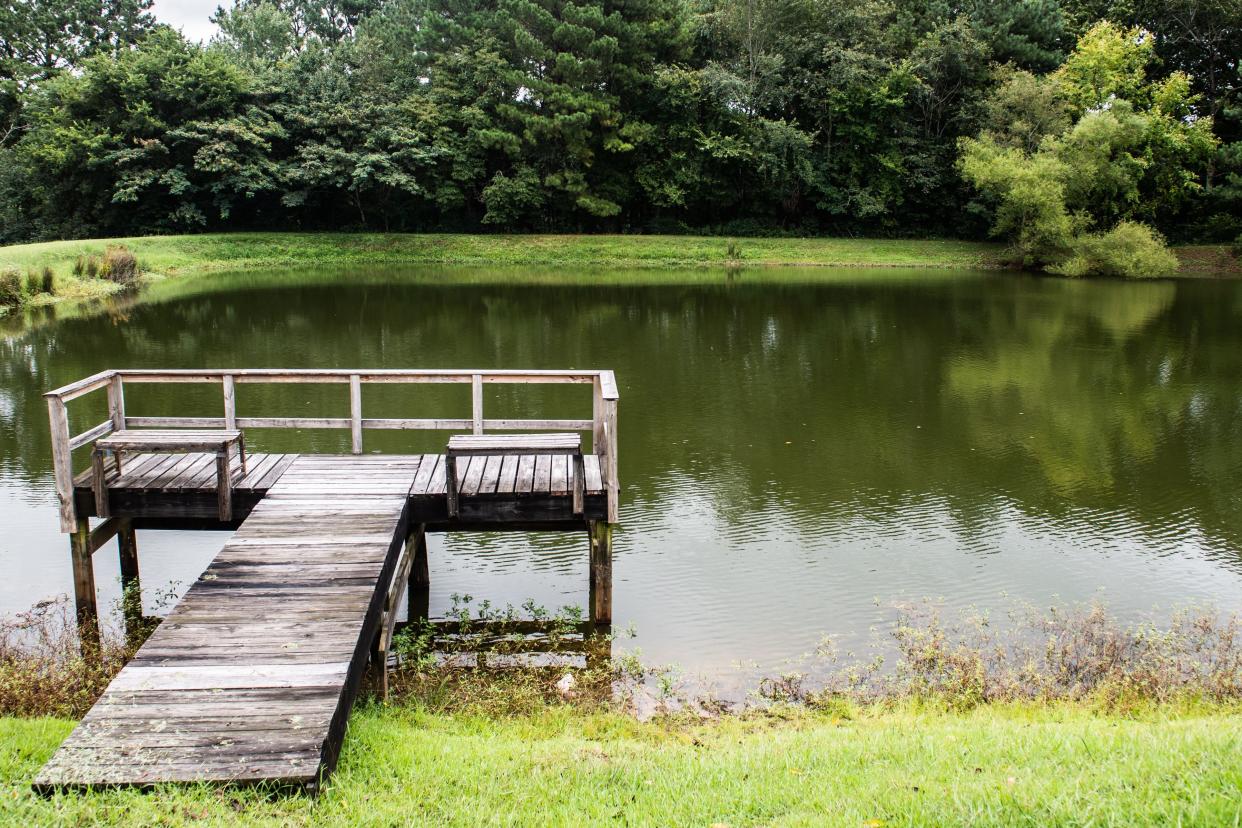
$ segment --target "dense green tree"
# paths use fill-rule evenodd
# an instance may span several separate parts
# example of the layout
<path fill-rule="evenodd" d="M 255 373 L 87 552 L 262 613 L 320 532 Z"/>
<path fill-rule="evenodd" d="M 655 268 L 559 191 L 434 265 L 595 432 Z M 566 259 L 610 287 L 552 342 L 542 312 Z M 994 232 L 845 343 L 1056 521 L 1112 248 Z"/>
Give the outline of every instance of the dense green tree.
<path fill-rule="evenodd" d="M 1077 47 L 1053 76 L 1038 82 L 1018 72 L 1001 88 L 990 108 L 998 130 L 962 140 L 962 175 L 996 203 L 993 233 L 1013 238 L 1026 262 L 1055 266 L 1064 272 L 1086 272 L 1090 262 L 1104 261 L 1096 251 L 1129 240 L 1134 248 L 1154 251 L 1162 246 L 1153 234 L 1134 220 L 1155 221 L 1178 210 L 1200 191 L 1206 167 L 1216 147 L 1210 119 L 1188 117 L 1195 102 L 1186 76 L 1178 73 L 1153 81 L 1146 72 L 1152 61 L 1151 42 L 1139 32 L 1100 22 L 1080 39 Z M 1040 104 L 1031 120 L 1012 106 L 1015 90 L 1031 88 Z M 1147 275 L 1170 262 L 1151 253 L 1134 275 Z M 1059 135 L 1058 98 L 1075 121 Z M 1108 237 L 1087 235 L 1088 231 L 1117 227 Z"/>
<path fill-rule="evenodd" d="M 0 79 L 22 83 L 47 79 L 63 69 L 79 66 L 86 58 L 102 53 L 114 55 L 134 43 L 155 25 L 150 12 L 151 0 L 6 0 L 0 7 Z"/>
<path fill-rule="evenodd" d="M 20 110 L 24 99 L 34 86 L 65 70 L 80 66 L 85 59 L 98 54 L 116 55 L 136 42 L 155 25 L 149 10 L 152 0 L 6 0 L 0 6 L 0 147 L 8 144 L 21 130 Z"/>
<path fill-rule="evenodd" d="M 4 239 L 224 228 L 506 229 L 926 234 L 982 234 L 989 225 L 1019 239 L 1028 256 L 1068 256 L 1075 242 L 1124 222 L 1143 222 L 1172 235 L 1234 236 L 1242 227 L 1242 152 L 1232 137 L 1239 117 L 1236 0 L 994 0 L 275 0 L 237 0 L 214 15 L 221 33 L 206 47 L 187 44 L 177 33 L 152 26 L 146 0 L 17 0 L 0 10 L 0 234 Z M 1104 11 L 1117 14 L 1117 26 L 1094 26 Z"/>
<path fill-rule="evenodd" d="M 1064 57 L 1064 45 L 1067 35 L 1063 11 L 1057 0 L 1023 0 L 1019 2 L 991 2 L 987 0 L 976 0 L 969 8 L 969 19 L 979 38 L 989 46 L 993 59 L 1001 63 L 1010 63 L 1029 70 L 1049 70 L 1055 68 Z"/>
<path fill-rule="evenodd" d="M 280 138 L 283 129 L 249 100 L 250 77 L 222 53 L 189 44 L 173 31 L 160 30 L 147 37 L 140 46 L 113 57 L 101 55 L 84 61 L 81 72 L 54 77 L 27 108 L 28 127 L 17 147 L 25 167 L 25 187 L 57 210 L 44 218 L 48 232 L 105 235 L 133 230 L 155 231 L 220 226 L 248 197 L 280 188 L 278 169 L 270 154 L 273 141 Z"/>
<path fill-rule="evenodd" d="M 218 8 L 212 19 L 220 28 L 223 35 L 240 43 L 261 44 L 276 36 L 280 38 L 276 45 L 283 47 L 303 48 L 310 40 L 334 44 L 351 37 L 361 21 L 380 6 L 380 0 L 237 0 L 231 9 Z M 277 31 L 283 23 L 292 39 L 288 42 Z"/>

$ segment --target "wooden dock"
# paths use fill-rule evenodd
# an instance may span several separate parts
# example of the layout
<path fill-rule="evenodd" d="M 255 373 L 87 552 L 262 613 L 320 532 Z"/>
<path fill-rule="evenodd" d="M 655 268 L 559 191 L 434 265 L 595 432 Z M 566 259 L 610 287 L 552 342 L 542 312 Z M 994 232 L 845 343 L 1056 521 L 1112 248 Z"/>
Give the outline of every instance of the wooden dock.
<path fill-rule="evenodd" d="M 136 531 L 145 528 L 233 529 L 237 531 L 35 779 L 36 790 L 178 782 L 265 783 L 317 791 L 336 763 L 352 704 L 367 669 L 385 669 L 397 598 L 408 588 L 412 607 L 427 604 L 426 531 L 553 529 L 586 531 L 590 539 L 590 618 L 603 625 L 611 621 L 611 528 L 616 516 L 615 389 L 607 372 L 549 372 L 537 373 L 429 372 L 437 380 L 472 382 L 476 392 L 473 418 L 449 425 L 483 430 L 479 390 L 485 377 L 519 377 L 521 381 L 585 381 L 594 384 L 597 415 L 592 421 L 499 421 L 498 428 L 523 429 L 578 427 L 591 430 L 595 447 L 584 456 L 585 496 L 574 512 L 574 464 L 568 457 L 541 455 L 476 456 L 458 459 L 459 510 L 449 517 L 443 454 L 382 455 L 251 454 L 246 469 L 231 485 L 231 521 L 222 522 L 217 501 L 215 456 L 151 452 L 127 458 L 121 470 L 105 468 L 106 522 L 90 527 L 96 507 L 93 473 L 72 474 L 71 451 L 115 429 L 271 425 L 263 418 L 240 418 L 233 409 L 236 383 L 245 372 L 170 372 L 175 381 L 219 381 L 225 389 L 225 418 L 140 418 L 124 414 L 122 382 L 159 381 L 169 373 L 109 372 L 49 394 L 63 525 L 71 531 L 80 626 L 85 636 L 97 634 L 92 555 L 113 536 L 119 537 L 122 581 L 139 588 Z M 361 416 L 360 377 L 398 381 L 384 372 L 271 372 L 251 381 L 341 381 L 351 383 L 351 417 L 336 425 L 353 431 L 353 448 L 360 453 L 363 427 L 443 428 L 443 420 L 364 421 Z M 70 435 L 64 410 L 67 400 L 107 387 L 113 418 L 75 437 Z M 400 372 L 400 377 L 426 382 L 428 372 Z"/>
<path fill-rule="evenodd" d="M 264 781 L 313 788 L 334 765 L 349 711 L 367 663 L 381 604 L 408 531 L 408 495 L 420 458 L 307 457 L 293 459 L 219 554 L 42 770 L 34 785 L 42 789 L 72 785 L 147 784 L 159 781 Z"/>

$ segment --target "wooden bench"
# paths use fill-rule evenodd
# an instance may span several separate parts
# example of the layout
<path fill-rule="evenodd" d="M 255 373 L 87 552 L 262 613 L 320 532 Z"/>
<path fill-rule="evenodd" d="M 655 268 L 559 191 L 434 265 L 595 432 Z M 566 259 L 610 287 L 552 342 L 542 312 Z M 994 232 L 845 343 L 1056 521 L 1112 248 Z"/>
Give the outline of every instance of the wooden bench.
<path fill-rule="evenodd" d="M 449 517 L 457 517 L 459 513 L 459 484 L 456 459 L 460 457 L 476 456 L 541 455 L 567 455 L 572 459 L 574 476 L 573 487 L 573 514 L 578 515 L 584 513 L 585 483 L 585 471 L 580 435 L 572 433 L 555 433 L 551 434 L 467 435 L 453 435 L 446 446 L 445 459 L 446 492 Z"/>
<path fill-rule="evenodd" d="M 122 454 L 126 451 L 172 453 L 188 453 L 203 452 L 216 454 L 217 485 L 219 516 L 220 521 L 232 521 L 232 479 L 231 456 L 234 452 L 238 455 L 241 476 L 246 473 L 246 457 L 243 431 L 238 430 L 120 430 L 95 441 L 92 458 L 94 488 L 97 515 L 101 517 L 109 517 L 109 508 L 104 468 L 104 456 L 109 453 L 113 455 L 118 475 L 122 472 Z"/>

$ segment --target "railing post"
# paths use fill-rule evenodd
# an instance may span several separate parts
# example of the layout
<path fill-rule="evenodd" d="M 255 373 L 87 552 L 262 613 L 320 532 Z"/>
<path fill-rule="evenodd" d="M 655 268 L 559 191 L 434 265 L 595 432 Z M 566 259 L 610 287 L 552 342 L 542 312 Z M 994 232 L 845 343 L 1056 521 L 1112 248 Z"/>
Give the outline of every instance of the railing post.
<path fill-rule="evenodd" d="M 617 433 L 617 399 L 605 399 L 604 404 L 604 437 L 607 450 L 605 469 L 607 496 L 608 523 L 615 524 L 619 522 L 619 491 Z"/>
<path fill-rule="evenodd" d="M 592 451 L 600 457 L 601 471 L 607 494 L 608 506 L 607 523 L 617 523 L 619 519 L 619 481 L 617 467 L 617 396 L 614 379 L 610 371 L 602 371 L 595 376 L 593 383 L 593 416 Z"/>
<path fill-rule="evenodd" d="M 231 430 L 236 430 L 236 409 L 235 386 L 234 376 L 230 374 L 223 377 L 222 382 L 224 410 L 225 428 Z"/>
<path fill-rule="evenodd" d="M 51 444 L 55 487 L 59 503 L 61 532 L 70 533 L 78 529 L 74 502 L 72 461 L 70 445 L 71 436 L 68 423 L 66 405 L 62 398 L 54 396 L 47 396 L 51 434 Z"/>
<path fill-rule="evenodd" d="M 354 455 L 360 455 L 362 451 L 362 422 L 361 399 L 361 386 L 359 374 L 351 374 L 350 379 L 351 439 L 351 450 Z"/>
<path fill-rule="evenodd" d="M 602 394 L 602 385 L 600 376 L 596 375 L 593 380 L 593 394 L 592 417 L 593 421 L 592 438 L 592 452 L 598 456 L 603 455 L 605 451 L 604 412 L 604 402 Z"/>
<path fill-rule="evenodd" d="M 482 374 L 474 374 L 472 377 L 472 404 L 473 434 L 483 434 L 483 409 L 482 386 Z"/>
<path fill-rule="evenodd" d="M 120 374 L 115 374 L 111 379 L 107 389 L 109 413 L 113 430 L 118 431 L 124 430 L 126 426 L 125 419 L 125 410 L 123 384 L 123 380 Z"/>

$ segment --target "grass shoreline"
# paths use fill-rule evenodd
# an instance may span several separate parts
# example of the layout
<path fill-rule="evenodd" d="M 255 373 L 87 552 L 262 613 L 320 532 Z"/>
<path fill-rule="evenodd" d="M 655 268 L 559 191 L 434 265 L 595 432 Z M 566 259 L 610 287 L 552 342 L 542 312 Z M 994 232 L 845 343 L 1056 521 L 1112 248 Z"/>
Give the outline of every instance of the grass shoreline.
<path fill-rule="evenodd" d="M 777 238 L 773 237 L 731 239 L 704 236 L 277 233 L 227 233 L 55 241 L 0 247 L 0 270 L 13 269 L 24 274 L 53 270 L 56 292 L 27 297 L 26 304 L 33 306 L 104 297 L 124 288 L 105 279 L 73 275 L 74 265 L 81 257 L 100 256 L 110 247 L 123 247 L 134 252 L 147 276 L 184 278 L 220 272 L 240 272 L 288 267 L 411 264 L 628 268 L 632 269 L 779 268 L 899 268 L 906 267 L 991 271 L 1014 270 L 1000 243 L 936 239 Z M 1208 278 L 1242 276 L 1238 258 L 1225 245 L 1199 245 L 1174 248 L 1182 264 L 1178 276 Z"/>
<path fill-rule="evenodd" d="M 825 266 L 915 266 L 995 269 L 1004 268 L 1002 244 L 936 239 L 761 238 L 727 239 L 720 237 L 688 236 L 524 234 L 228 233 L 58 241 L 0 247 L 0 265 L 13 265 L 24 269 L 48 266 L 67 272 L 79 255 L 101 253 L 107 246 L 125 246 L 139 256 L 148 271 L 168 275 L 311 264 L 387 263 L 561 265 L 590 265 L 624 267 Z"/>
<path fill-rule="evenodd" d="M 580 610 L 477 606 L 463 597 L 443 624 L 405 627 L 393 642 L 401 661 L 390 677 L 388 703 L 365 697 L 353 709 L 340 765 L 318 799 L 211 785 L 161 785 L 149 793 L 126 790 L 63 793 L 44 800 L 30 790 L 32 780 L 121 662 L 86 673 L 74 634 L 61 620 L 71 605 L 40 605 L 11 624 L 0 653 L 0 825 L 546 825 L 857 826 L 928 825 L 1220 825 L 1241 823 L 1242 659 L 1238 617 L 1206 608 L 1176 613 L 1167 628 L 1120 623 L 1099 605 L 1014 609 L 1011 625 L 968 611 L 952 622 L 930 601 L 904 608 L 891 633 L 901 657 L 881 683 L 859 682 L 873 660 L 836 662 L 833 647 L 822 653 L 841 669 L 818 684 L 793 671 L 757 685 L 751 705 L 731 705 L 679 688 L 675 672 L 641 666 L 637 653 L 615 653 L 607 663 L 523 662 L 523 653 L 557 652 L 579 632 Z M 173 722 L 155 719 L 131 747 L 157 745 Z M 517 633 L 534 619 L 543 629 L 536 648 Z M 501 660 L 489 665 L 468 656 L 484 652 Z"/>
<path fill-rule="evenodd" d="M 0 821 L 7 825 L 113 824 L 210 825 L 649 825 L 1007 825 L 1099 825 L 1236 824 L 1242 817 L 1242 763 L 1235 761 L 1242 732 L 1242 707 L 1201 709 L 1157 704 L 1127 716 L 1098 713 L 1080 704 L 1023 703 L 952 712 L 909 705 L 824 714 L 790 709 L 704 721 L 677 718 L 641 723 L 617 713 L 590 713 L 553 705 L 539 712 L 498 718 L 428 712 L 416 705 L 363 705 L 353 714 L 340 765 L 319 799 L 209 786 L 158 786 L 153 792 L 110 791 L 39 798 L 28 783 L 74 723 L 63 719 L 0 719 Z"/>

